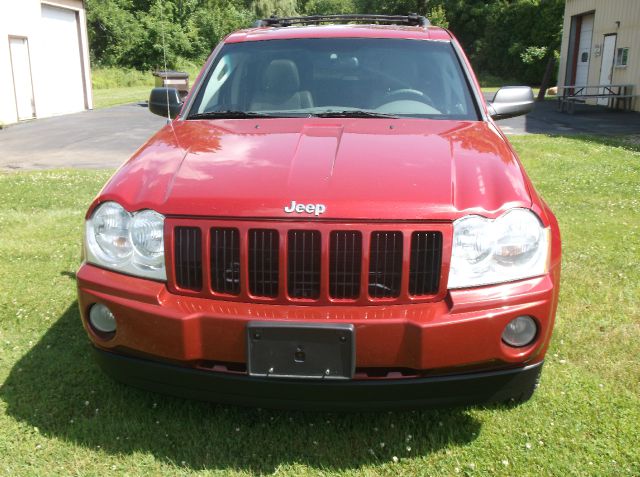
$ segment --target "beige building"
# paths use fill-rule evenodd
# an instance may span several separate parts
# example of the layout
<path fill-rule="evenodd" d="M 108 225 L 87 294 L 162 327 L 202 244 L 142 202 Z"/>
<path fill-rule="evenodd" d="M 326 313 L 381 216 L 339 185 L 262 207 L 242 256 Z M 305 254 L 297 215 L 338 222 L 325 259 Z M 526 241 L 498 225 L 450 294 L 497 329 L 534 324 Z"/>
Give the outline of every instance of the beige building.
<path fill-rule="evenodd" d="M 558 84 L 563 85 L 633 85 L 633 94 L 640 95 L 640 0 L 566 0 Z M 640 98 L 634 98 L 633 110 L 640 111 Z M 606 106 L 609 100 L 604 98 L 589 100 Z"/>
<path fill-rule="evenodd" d="M 85 8 L 83 0 L 0 0 L 0 123 L 8 124 L 19 121 L 76 112 L 92 108 L 92 95 Z"/>

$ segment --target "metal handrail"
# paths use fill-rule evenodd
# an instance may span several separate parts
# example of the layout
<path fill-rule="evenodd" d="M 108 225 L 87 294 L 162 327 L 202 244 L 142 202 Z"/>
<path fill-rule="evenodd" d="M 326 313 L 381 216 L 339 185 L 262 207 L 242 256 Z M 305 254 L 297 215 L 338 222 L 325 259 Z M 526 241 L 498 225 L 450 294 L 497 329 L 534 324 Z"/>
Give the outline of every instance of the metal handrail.
<path fill-rule="evenodd" d="M 563 90 L 562 97 L 587 96 L 620 96 L 628 93 L 625 91 L 632 90 L 634 85 L 630 84 L 603 84 L 601 85 L 570 85 L 558 86 L 558 90 Z M 588 89 L 595 89 L 602 90 L 602 92 L 588 93 Z M 613 90 L 617 88 L 617 91 Z"/>

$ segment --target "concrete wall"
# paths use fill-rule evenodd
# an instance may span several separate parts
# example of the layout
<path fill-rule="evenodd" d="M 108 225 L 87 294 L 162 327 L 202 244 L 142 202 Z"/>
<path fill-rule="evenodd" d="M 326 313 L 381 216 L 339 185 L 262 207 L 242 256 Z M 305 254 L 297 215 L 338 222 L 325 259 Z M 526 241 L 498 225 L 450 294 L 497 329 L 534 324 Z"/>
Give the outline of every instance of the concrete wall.
<path fill-rule="evenodd" d="M 571 20 L 573 16 L 591 12 L 595 12 L 594 26 L 589 67 L 588 84 L 599 85 L 602 62 L 602 54 L 597 54 L 598 47 L 602 51 L 605 35 L 616 33 L 617 37 L 616 48 L 629 47 L 629 53 L 628 66 L 622 68 L 614 67 L 612 77 L 612 84 L 634 84 L 634 94 L 640 94 L 640 0 L 566 0 L 563 29 L 558 85 L 566 85 L 565 77 L 567 70 L 567 62 L 572 60 L 568 55 Z M 634 102 L 634 109 L 640 112 L 640 98 L 636 98 Z"/>
<path fill-rule="evenodd" d="M 28 42 L 36 117 L 45 117 L 58 114 L 52 106 L 45 83 L 52 74 L 60 75 L 64 72 L 46 70 L 43 66 L 44 58 L 50 58 L 54 55 L 66 54 L 64 52 L 54 51 L 41 27 L 42 18 L 41 4 L 71 9 L 78 13 L 78 19 L 82 70 L 84 87 L 84 109 L 93 109 L 93 104 L 85 8 L 82 0 L 0 0 L 0 123 L 6 124 L 18 121 L 9 42 L 10 37 L 26 37 Z"/>

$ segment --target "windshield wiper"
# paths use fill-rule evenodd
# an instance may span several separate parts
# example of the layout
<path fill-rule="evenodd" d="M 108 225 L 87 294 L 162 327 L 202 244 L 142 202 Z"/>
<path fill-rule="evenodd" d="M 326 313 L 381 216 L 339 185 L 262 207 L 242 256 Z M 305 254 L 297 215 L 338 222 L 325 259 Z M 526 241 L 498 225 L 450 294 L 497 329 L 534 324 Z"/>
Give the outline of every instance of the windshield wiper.
<path fill-rule="evenodd" d="M 234 119 L 257 118 L 269 118 L 284 117 L 279 115 L 244 111 L 236 111 L 228 110 L 226 111 L 215 111 L 200 113 L 195 113 L 188 116 L 187 119 Z"/>
<path fill-rule="evenodd" d="M 341 111 L 329 111 L 318 113 L 311 114 L 315 117 L 338 118 L 342 117 L 347 118 L 398 118 L 398 116 L 396 115 L 363 110 L 345 110 Z"/>

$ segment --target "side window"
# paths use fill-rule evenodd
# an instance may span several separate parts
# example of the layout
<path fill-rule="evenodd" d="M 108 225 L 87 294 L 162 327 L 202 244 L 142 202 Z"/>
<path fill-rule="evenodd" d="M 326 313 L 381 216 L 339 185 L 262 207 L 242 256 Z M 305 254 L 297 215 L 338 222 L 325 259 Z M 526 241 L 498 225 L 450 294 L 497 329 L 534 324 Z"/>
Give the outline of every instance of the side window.
<path fill-rule="evenodd" d="M 229 87 L 231 80 L 238 67 L 238 55 L 233 54 L 229 54 L 222 57 L 212 72 L 205 89 L 197 112 L 200 113 L 212 111 L 221 110 L 220 107 L 229 102 L 232 98 L 225 98 L 222 96 L 230 94 Z"/>
<path fill-rule="evenodd" d="M 623 48 L 618 48 L 616 53 L 615 66 L 618 67 L 626 67 L 628 64 L 629 50 L 628 46 Z"/>
<path fill-rule="evenodd" d="M 449 56 L 444 62 L 445 66 L 444 71 L 445 79 L 444 83 L 445 87 L 445 93 L 448 107 L 447 114 L 467 114 L 467 104 L 462 94 L 462 92 L 466 86 L 462 84 L 462 76 L 456 68 L 456 66 Z"/>

